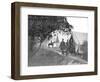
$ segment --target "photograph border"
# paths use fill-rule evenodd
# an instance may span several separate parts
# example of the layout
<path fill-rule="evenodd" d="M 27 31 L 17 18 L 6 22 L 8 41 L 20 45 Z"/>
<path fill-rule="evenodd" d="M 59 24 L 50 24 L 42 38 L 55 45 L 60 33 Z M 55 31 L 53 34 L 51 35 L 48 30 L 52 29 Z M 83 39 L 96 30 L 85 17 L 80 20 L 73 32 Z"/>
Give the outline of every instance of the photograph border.
<path fill-rule="evenodd" d="M 98 41 L 97 43 L 98 38 L 97 33 L 98 29 L 97 31 L 97 7 L 88 6 L 84 6 L 68 5 L 54 4 L 50 4 L 36 3 L 20 2 L 15 2 L 11 4 L 11 78 L 16 80 L 31 79 L 46 78 L 64 77 L 75 76 L 93 75 L 97 75 L 97 67 L 98 69 L 97 62 L 97 45 Z M 45 8 L 52 8 L 65 9 L 69 9 L 84 10 L 89 10 L 87 11 L 93 10 L 94 12 L 94 56 L 95 54 L 94 59 L 94 71 L 92 72 L 85 72 L 71 73 L 67 73 L 51 74 L 35 75 L 20 75 L 20 8 L 23 7 L 35 7 L 42 8 L 40 7 Z"/>

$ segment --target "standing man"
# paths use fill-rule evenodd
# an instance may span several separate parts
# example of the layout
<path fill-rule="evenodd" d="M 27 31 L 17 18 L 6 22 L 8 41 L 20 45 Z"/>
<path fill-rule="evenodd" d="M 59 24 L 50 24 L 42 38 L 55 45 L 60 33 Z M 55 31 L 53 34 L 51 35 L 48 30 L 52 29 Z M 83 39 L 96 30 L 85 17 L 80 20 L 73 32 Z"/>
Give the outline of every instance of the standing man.
<path fill-rule="evenodd" d="M 66 49 L 66 45 L 64 41 L 64 39 L 62 39 L 62 40 L 59 47 L 60 47 L 60 48 L 62 52 L 63 55 Z"/>
<path fill-rule="evenodd" d="M 67 40 L 66 45 L 66 55 L 70 54 L 69 53 L 69 40 Z"/>

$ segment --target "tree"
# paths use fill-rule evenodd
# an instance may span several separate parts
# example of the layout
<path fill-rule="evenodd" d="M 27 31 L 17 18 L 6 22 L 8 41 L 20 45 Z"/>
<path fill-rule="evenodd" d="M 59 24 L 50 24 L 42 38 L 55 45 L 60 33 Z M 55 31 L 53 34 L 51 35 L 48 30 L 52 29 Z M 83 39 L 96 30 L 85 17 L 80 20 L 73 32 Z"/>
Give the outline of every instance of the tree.
<path fill-rule="evenodd" d="M 67 20 L 66 17 L 60 16 L 38 16 L 34 15 L 36 16 L 32 15 L 29 15 L 28 18 L 28 35 L 31 36 L 33 41 L 35 40 L 35 37 L 38 37 L 40 41 L 40 44 L 38 49 L 35 53 L 39 50 L 43 41 L 48 37 L 50 37 L 48 38 L 52 37 L 51 32 L 52 32 L 56 30 L 63 30 L 64 32 L 64 29 L 69 28 L 70 30 L 70 25 Z"/>
<path fill-rule="evenodd" d="M 82 48 L 83 53 L 82 56 L 83 54 L 83 59 L 88 60 L 88 42 L 86 41 L 85 40 L 81 46 L 81 50 Z"/>

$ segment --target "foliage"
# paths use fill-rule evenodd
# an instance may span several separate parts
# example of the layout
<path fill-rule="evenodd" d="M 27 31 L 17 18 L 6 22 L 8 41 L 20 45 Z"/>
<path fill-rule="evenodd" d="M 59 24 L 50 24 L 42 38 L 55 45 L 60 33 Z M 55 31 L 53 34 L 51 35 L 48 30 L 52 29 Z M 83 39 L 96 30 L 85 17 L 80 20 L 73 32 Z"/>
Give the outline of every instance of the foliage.
<path fill-rule="evenodd" d="M 53 37 L 49 34 L 52 32 L 59 29 L 64 31 L 67 27 L 70 31 L 72 27 L 68 22 L 66 18 L 67 17 L 59 16 L 38 16 L 34 15 L 36 16 L 30 15 L 28 17 L 29 22 L 28 20 L 28 22 L 29 26 L 28 24 L 28 35 L 32 37 L 34 41 L 35 37 L 38 37 L 39 38 L 41 43 L 48 37 L 50 37 L 48 36 Z"/>

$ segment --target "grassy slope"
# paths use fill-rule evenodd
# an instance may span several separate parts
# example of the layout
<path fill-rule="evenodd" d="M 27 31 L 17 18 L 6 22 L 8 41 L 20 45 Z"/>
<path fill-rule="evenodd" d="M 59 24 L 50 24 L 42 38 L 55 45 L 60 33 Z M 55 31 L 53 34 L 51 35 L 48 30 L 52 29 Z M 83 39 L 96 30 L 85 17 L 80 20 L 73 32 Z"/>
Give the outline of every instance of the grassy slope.
<path fill-rule="evenodd" d="M 45 48 L 44 49 L 45 42 L 44 42 L 39 51 L 34 55 L 33 52 L 29 52 L 28 63 L 29 66 L 41 66 L 54 65 L 62 65 L 67 64 L 73 60 L 68 57 L 65 57 L 61 56 L 58 54 Z M 76 35 L 80 42 L 84 41 L 82 40 L 87 40 L 87 34 L 75 32 L 72 33 L 75 34 L 75 37 Z M 33 49 L 36 50 L 36 49 L 37 48 Z"/>

